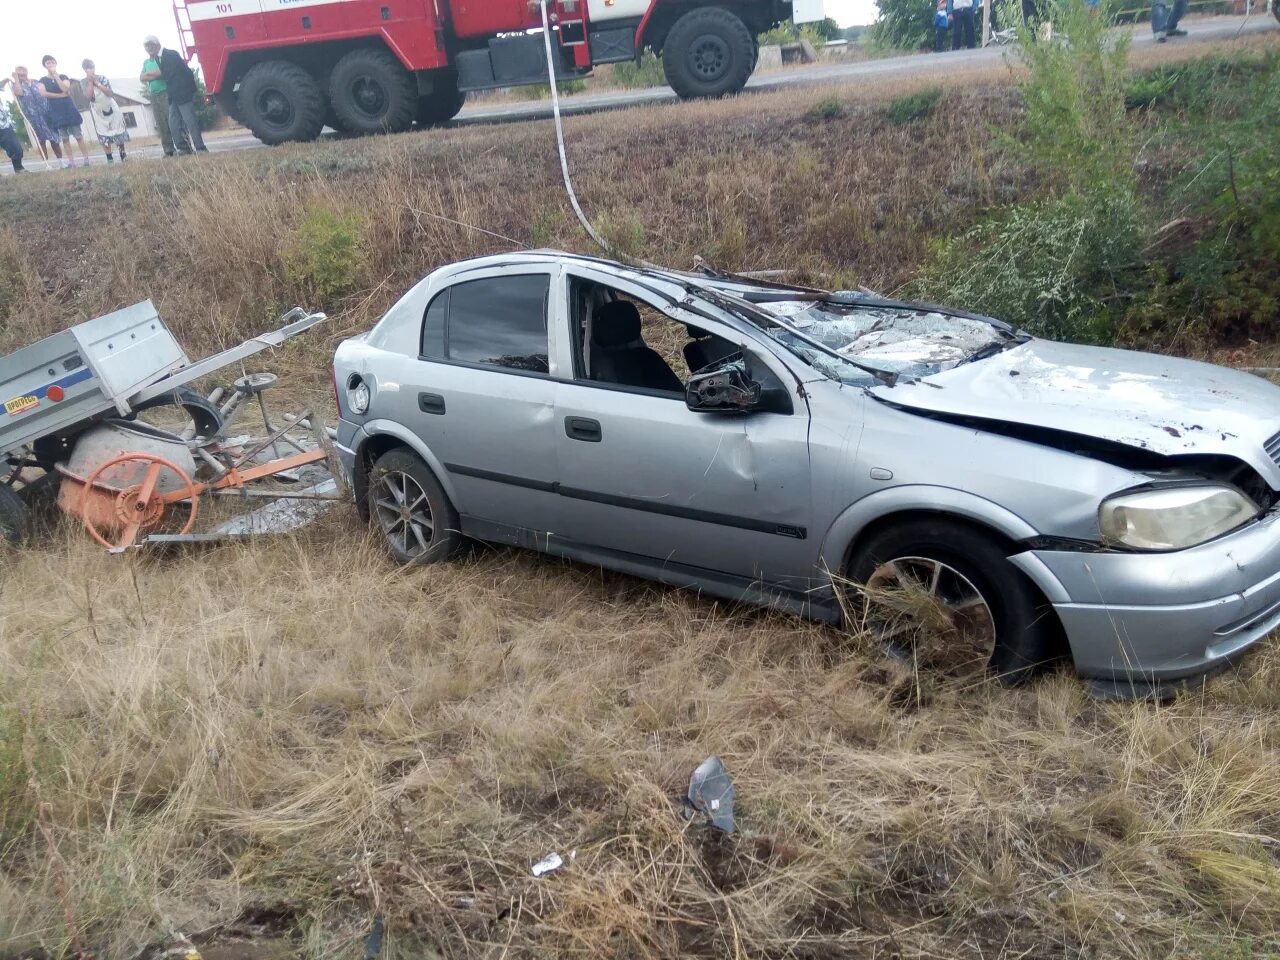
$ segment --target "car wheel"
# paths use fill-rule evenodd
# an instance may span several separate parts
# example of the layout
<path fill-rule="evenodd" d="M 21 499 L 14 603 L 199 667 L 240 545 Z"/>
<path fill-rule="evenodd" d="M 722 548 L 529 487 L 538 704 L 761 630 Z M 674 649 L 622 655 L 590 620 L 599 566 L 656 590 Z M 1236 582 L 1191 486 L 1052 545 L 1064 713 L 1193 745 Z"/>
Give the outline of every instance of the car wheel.
<path fill-rule="evenodd" d="M 417 456 L 403 449 L 387 452 L 377 460 L 369 473 L 367 499 L 371 524 L 380 532 L 392 557 L 402 565 L 413 566 L 446 561 L 456 554 L 462 542 L 457 514 L 432 472 Z"/>
<path fill-rule="evenodd" d="M 719 97 L 742 90 L 753 69 L 755 39 L 741 19 L 726 9 L 715 7 L 702 7 L 687 12 L 673 25 L 663 45 L 664 72 L 669 84 L 681 98 Z"/>
<path fill-rule="evenodd" d="M 29 533 L 30 521 L 28 508 L 15 490 L 8 485 L 0 484 L 0 541 L 15 544 L 23 542 Z"/>
<path fill-rule="evenodd" d="M 335 66 L 330 79 L 329 99 L 343 131 L 364 135 L 407 130 L 412 124 L 417 101 L 416 86 L 413 77 L 396 58 L 381 50 L 357 49 L 344 56 Z"/>
<path fill-rule="evenodd" d="M 877 531 L 858 547 L 846 575 L 859 589 L 862 601 L 854 606 L 869 633 L 893 649 L 909 655 L 920 664 L 960 674 L 986 669 L 1008 684 L 1022 682 L 1054 654 L 1058 627 L 1055 613 L 1028 578 L 1012 565 L 997 540 L 965 524 L 941 518 L 912 520 Z"/>

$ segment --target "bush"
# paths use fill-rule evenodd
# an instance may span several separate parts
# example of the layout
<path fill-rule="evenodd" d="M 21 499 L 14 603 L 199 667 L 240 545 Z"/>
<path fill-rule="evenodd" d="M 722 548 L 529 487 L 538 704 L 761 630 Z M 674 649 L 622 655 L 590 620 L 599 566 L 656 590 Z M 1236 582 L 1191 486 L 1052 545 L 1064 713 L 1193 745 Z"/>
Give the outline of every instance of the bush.
<path fill-rule="evenodd" d="M 1029 68 L 1019 85 L 1025 102 L 1024 146 L 1032 162 L 1053 174 L 1051 186 L 1077 191 L 1098 183 L 1134 183 L 1133 169 L 1136 152 L 1134 131 L 1125 113 L 1128 47 L 1128 32 L 1112 31 L 1112 18 L 1103 10 L 1092 14 L 1082 0 L 1047 0 L 1046 16 L 1067 39 L 1041 43 L 1026 24 L 1019 25 L 1019 56 Z"/>
<path fill-rule="evenodd" d="M 661 61 L 652 51 L 646 50 L 642 55 L 638 63 L 634 61 L 620 62 L 609 67 L 610 77 L 616 84 L 625 88 L 647 88 L 666 85 L 666 78 Z"/>
<path fill-rule="evenodd" d="M 1138 205 L 1131 190 L 1100 187 L 1093 191 L 1011 208 L 1004 215 L 944 244 L 937 254 L 922 293 L 931 299 L 962 304 L 967 309 L 992 314 L 1043 336 L 1100 342 L 1112 340 L 1124 304 L 1116 302 L 1115 293 L 1132 285 L 1142 271 L 1141 254 L 1145 237 Z"/>
<path fill-rule="evenodd" d="M 930 296 L 999 316 L 1040 335 L 1098 342 L 1113 340 L 1132 291 L 1143 287 L 1146 271 L 1143 256 L 1147 233 L 1136 191 L 1134 131 L 1125 110 L 1127 38 L 1111 34 L 1109 16 L 1089 13 L 1082 0 L 1051 0 L 1046 15 L 1070 41 L 1040 42 L 1025 24 L 1019 27 L 1019 51 L 1029 70 L 1020 84 L 1025 106 L 1022 130 L 1012 146 L 1042 172 L 1049 196 L 1038 202 L 1017 205 L 938 249 L 922 289 Z"/>
<path fill-rule="evenodd" d="M 309 209 L 303 218 L 286 253 L 285 259 L 290 279 L 304 288 L 304 292 L 316 296 L 321 302 L 346 295 L 360 288 L 367 272 L 367 260 L 362 246 L 363 220 L 358 215 L 344 212 L 325 206 L 317 206 Z"/>
<path fill-rule="evenodd" d="M 813 119 L 822 120 L 837 119 L 843 117 L 846 113 L 844 105 L 839 98 L 832 96 L 818 101 L 807 114 Z"/>
<path fill-rule="evenodd" d="M 875 43 L 883 47 L 905 49 L 918 49 L 924 47 L 931 47 L 934 34 L 933 19 L 937 4 L 928 0 L 877 0 L 881 18 L 872 26 L 872 36 Z"/>
<path fill-rule="evenodd" d="M 931 114 L 944 93 L 941 88 L 933 87 L 895 99 L 884 107 L 884 116 L 892 123 L 902 125 L 926 117 Z"/>

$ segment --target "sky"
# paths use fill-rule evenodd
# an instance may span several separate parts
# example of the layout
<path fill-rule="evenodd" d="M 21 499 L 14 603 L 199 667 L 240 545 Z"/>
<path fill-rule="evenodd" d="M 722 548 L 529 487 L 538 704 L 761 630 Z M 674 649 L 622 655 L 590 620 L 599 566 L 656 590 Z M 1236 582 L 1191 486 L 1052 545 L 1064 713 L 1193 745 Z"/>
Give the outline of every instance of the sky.
<path fill-rule="evenodd" d="M 166 46 L 176 47 L 178 39 L 171 0 L 66 0 L 19 3 L 14 0 L 3 0 L 4 11 L 0 19 L 0 76 L 8 76 L 15 65 L 26 65 L 33 74 L 41 75 L 40 60 L 46 53 L 57 57 L 61 71 L 71 76 L 81 76 L 80 63 L 85 58 L 94 59 L 98 72 L 108 77 L 136 77 L 141 71 L 143 37 L 154 32 Z M 824 0 L 826 14 L 844 26 L 871 22 L 876 16 L 875 0 Z"/>

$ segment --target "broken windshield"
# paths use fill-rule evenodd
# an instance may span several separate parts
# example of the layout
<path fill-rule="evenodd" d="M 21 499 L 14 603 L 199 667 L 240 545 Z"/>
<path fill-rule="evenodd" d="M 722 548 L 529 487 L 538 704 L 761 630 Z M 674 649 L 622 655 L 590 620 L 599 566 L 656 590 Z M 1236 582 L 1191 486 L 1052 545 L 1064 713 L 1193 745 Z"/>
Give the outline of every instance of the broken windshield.
<path fill-rule="evenodd" d="M 901 377 L 925 377 L 985 355 L 1018 339 L 988 321 L 921 309 L 863 304 L 844 304 L 835 302 L 790 300 L 755 304 L 778 321 L 779 326 L 769 325 L 768 333 L 825 375 L 850 384 L 864 384 L 868 381 L 867 366 Z"/>

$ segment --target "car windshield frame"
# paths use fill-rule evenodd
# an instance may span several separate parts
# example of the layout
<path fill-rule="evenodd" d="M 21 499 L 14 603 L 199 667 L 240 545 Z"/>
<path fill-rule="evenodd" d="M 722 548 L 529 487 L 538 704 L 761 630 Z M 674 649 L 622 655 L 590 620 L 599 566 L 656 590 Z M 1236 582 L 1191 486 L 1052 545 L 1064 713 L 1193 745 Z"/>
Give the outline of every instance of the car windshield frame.
<path fill-rule="evenodd" d="M 770 312 L 751 299 L 725 290 L 719 286 L 697 284 L 697 291 L 717 306 L 730 312 L 754 326 L 822 376 L 848 386 L 870 386 L 857 381 L 869 376 L 891 387 L 904 380 L 911 382 L 933 374 L 918 374 L 884 368 L 844 354 L 811 336 L 785 318 Z M 798 302 L 817 305 L 828 304 L 854 309 L 861 308 L 937 314 L 946 317 L 980 322 L 990 327 L 992 336 L 989 343 L 959 361 L 958 365 L 976 361 L 1027 341 L 1029 336 L 995 319 L 923 304 L 901 303 L 875 297 L 848 299 L 833 294 L 817 295 L 813 290 L 798 288 L 793 290 L 780 288 L 767 298 L 770 303 Z M 846 367 L 862 375 L 847 379 L 827 369 L 783 338 L 776 336 L 772 330 L 780 330 L 839 367 Z"/>

